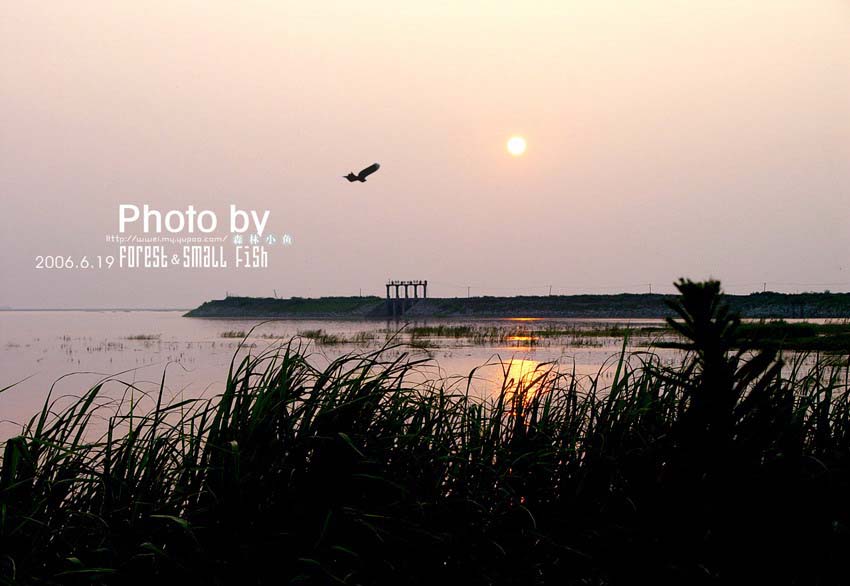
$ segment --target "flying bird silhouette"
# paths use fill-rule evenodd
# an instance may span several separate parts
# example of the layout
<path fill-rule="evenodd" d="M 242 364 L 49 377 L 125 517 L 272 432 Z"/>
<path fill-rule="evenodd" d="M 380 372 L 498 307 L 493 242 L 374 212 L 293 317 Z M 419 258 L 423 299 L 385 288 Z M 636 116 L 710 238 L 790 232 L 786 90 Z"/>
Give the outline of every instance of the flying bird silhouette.
<path fill-rule="evenodd" d="M 344 176 L 349 182 L 353 182 L 357 181 L 362 182 L 366 182 L 366 177 L 367 177 L 377 171 L 381 166 L 377 163 L 372 164 L 372 165 L 361 170 L 358 174 L 350 173 L 348 175 Z"/>

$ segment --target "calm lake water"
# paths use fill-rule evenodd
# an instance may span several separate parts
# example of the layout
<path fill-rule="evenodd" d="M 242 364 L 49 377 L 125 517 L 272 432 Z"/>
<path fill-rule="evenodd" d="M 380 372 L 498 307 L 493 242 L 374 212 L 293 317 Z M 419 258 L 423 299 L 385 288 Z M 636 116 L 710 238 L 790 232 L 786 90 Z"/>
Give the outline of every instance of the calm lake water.
<path fill-rule="evenodd" d="M 1 311 L 0 316 L 0 387 L 19 382 L 0 396 L 0 436 L 8 437 L 40 409 L 51 386 L 55 384 L 53 396 L 76 396 L 107 376 L 152 392 L 158 388 L 165 368 L 167 393 L 172 397 L 213 396 L 223 390 L 227 369 L 240 344 L 240 333 L 258 325 L 259 320 L 185 319 L 180 311 Z M 512 319 L 467 321 L 431 319 L 414 323 L 373 321 L 281 320 L 265 323 L 256 328 L 251 338 L 253 347 L 241 352 L 255 352 L 299 334 L 308 336 L 313 361 L 318 367 L 346 352 L 376 350 L 392 338 L 405 345 L 391 352 L 433 359 L 424 375 L 436 377 L 466 377 L 472 369 L 490 363 L 477 371 L 473 384 L 475 392 L 486 395 L 501 386 L 506 367 L 510 378 L 526 376 L 542 363 L 555 362 L 580 374 L 594 374 L 617 354 L 623 341 L 616 337 L 584 336 L 582 332 L 614 325 L 658 326 L 661 320 L 624 320 Z M 571 333 L 544 337 L 528 334 L 539 329 Z M 107 387 L 119 393 L 127 386 L 113 381 Z M 649 344 L 648 337 L 635 339 L 635 348 Z M 458 334 L 458 327 L 470 326 L 469 335 Z M 420 336 L 415 328 L 432 328 Z M 602 375 L 611 378 L 612 371 Z M 446 331 L 435 330 L 445 325 Z"/>

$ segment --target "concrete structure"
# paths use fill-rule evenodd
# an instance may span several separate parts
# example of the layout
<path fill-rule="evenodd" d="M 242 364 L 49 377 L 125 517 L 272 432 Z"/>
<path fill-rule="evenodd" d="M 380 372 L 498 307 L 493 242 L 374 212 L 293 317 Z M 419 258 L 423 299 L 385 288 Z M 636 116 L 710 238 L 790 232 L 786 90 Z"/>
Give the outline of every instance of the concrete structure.
<path fill-rule="evenodd" d="M 386 284 L 387 315 L 394 317 L 402 316 L 420 299 L 419 294 L 420 286 L 422 291 L 422 299 L 427 299 L 427 280 L 408 281 L 390 280 Z M 401 297 L 401 288 L 404 288 L 404 297 Z M 412 286 L 413 297 L 410 296 L 410 289 Z M 395 295 L 391 296 L 391 289 L 394 289 Z"/>

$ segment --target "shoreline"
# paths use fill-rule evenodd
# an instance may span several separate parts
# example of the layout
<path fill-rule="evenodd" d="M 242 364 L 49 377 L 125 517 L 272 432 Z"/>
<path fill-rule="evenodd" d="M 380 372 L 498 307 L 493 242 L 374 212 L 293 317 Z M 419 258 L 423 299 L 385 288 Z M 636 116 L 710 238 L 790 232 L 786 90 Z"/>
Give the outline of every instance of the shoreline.
<path fill-rule="evenodd" d="M 667 305 L 676 296 L 663 294 L 615 294 L 600 295 L 442 298 L 388 300 L 376 297 L 271 298 L 235 297 L 208 301 L 185 313 L 184 317 L 236 319 L 362 319 L 371 320 L 431 318 L 452 319 L 561 318 L 584 319 L 662 319 L 675 315 Z M 758 319 L 850 319 L 850 293 L 810 293 L 790 294 L 765 292 L 746 295 L 724 295 L 723 299 L 733 311 L 745 318 Z M 396 315 L 392 313 L 392 303 L 396 305 Z"/>

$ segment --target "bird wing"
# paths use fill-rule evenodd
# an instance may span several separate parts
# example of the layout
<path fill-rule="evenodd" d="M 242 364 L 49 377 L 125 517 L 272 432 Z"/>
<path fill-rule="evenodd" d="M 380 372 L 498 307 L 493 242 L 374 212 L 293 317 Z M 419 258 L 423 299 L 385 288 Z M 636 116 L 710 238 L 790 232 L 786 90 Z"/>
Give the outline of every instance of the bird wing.
<path fill-rule="evenodd" d="M 362 179 L 372 174 L 377 171 L 380 167 L 379 163 L 375 163 L 370 166 L 365 168 L 359 172 L 358 176 Z"/>

